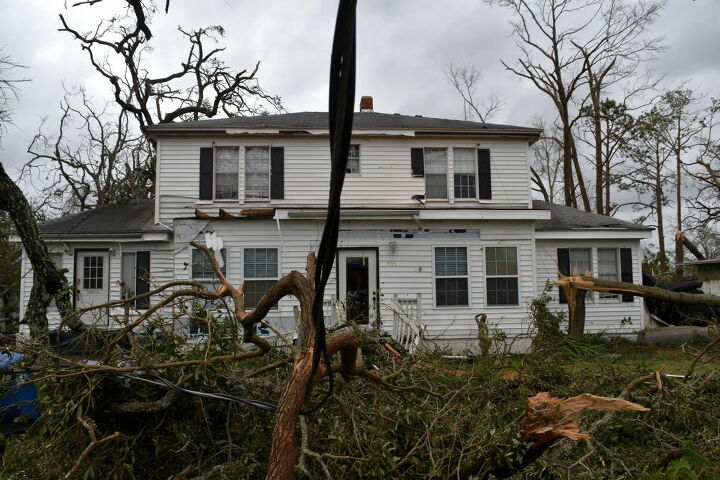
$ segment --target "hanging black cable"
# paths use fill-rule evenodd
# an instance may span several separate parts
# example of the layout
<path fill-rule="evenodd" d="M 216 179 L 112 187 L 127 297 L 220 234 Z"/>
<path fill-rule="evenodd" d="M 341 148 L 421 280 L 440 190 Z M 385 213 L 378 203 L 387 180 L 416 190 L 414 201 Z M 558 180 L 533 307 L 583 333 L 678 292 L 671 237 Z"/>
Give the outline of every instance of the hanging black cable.
<path fill-rule="evenodd" d="M 315 342 L 312 367 L 307 389 L 309 396 L 312 390 L 313 381 L 318 368 L 321 356 L 328 367 L 328 391 L 319 404 L 306 413 L 317 410 L 331 394 L 333 389 L 333 375 L 326 346 L 325 327 L 323 312 L 324 291 L 332 269 L 336 253 L 340 218 L 341 197 L 346 171 L 351 138 L 355 90 L 356 46 L 356 0 L 340 0 L 336 21 L 331 59 L 329 87 L 329 132 L 331 152 L 331 172 L 327 215 L 324 230 L 318 250 L 315 283 L 315 295 L 313 307 L 313 317 L 315 329 Z"/>

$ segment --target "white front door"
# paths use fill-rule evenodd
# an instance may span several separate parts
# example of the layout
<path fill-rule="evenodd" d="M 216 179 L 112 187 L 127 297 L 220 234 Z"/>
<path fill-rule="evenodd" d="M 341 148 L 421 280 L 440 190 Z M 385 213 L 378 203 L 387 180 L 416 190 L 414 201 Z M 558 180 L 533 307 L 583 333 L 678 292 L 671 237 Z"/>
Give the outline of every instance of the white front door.
<path fill-rule="evenodd" d="M 109 301 L 109 252 L 97 250 L 76 250 L 75 281 L 76 290 L 75 305 L 79 308 L 102 304 Z M 107 308 L 88 312 L 82 315 L 82 320 L 87 323 L 108 323 Z"/>
<path fill-rule="evenodd" d="M 338 274 L 339 299 L 343 305 L 347 320 L 360 324 L 372 324 L 376 321 L 378 299 L 377 250 L 368 249 L 339 249 L 337 270 Z"/>

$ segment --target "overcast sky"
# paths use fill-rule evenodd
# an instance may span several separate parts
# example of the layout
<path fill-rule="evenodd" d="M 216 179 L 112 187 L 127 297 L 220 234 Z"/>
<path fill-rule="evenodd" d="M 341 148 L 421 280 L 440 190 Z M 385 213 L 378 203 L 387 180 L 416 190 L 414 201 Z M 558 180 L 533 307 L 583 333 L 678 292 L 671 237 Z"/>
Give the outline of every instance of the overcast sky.
<path fill-rule="evenodd" d="M 358 0 L 358 44 L 357 95 L 373 95 L 376 111 L 454 118 L 461 116 L 461 104 L 442 73 L 448 64 L 472 63 L 484 70 L 484 88 L 504 96 L 507 105 L 493 121 L 524 125 L 535 115 L 543 114 L 551 120 L 552 110 L 540 92 L 503 69 L 500 59 L 510 62 L 517 58 L 517 49 L 510 35 L 509 11 L 477 0 Z M 261 59 L 260 81 L 267 91 L 281 96 L 288 111 L 327 110 L 327 76 L 336 1 L 172 0 L 169 15 L 159 12 L 152 23 L 155 74 L 167 73 L 179 62 L 186 49 L 175 27 L 193 28 L 218 24 L 225 26 L 225 60 L 236 68 L 250 67 Z M 83 85 L 91 95 L 101 99 L 111 98 L 107 82 L 96 74 L 77 43 L 58 30 L 58 13 L 64 13 L 70 24 L 90 27 L 110 7 L 116 9 L 125 3 L 121 0 L 106 0 L 99 6 L 65 9 L 64 2 L 45 0 L 0 0 L 0 46 L 18 62 L 29 67 L 22 73 L 33 81 L 22 86 L 20 99 L 15 105 L 15 125 L 6 136 L 0 158 L 12 174 L 28 158 L 24 150 L 44 117 L 54 129 L 64 86 Z M 686 81 L 704 93 L 717 96 L 720 89 L 720 2 L 713 0 L 671 0 L 650 34 L 666 36 L 670 49 L 652 64 L 655 70 L 666 74 L 666 87 Z"/>

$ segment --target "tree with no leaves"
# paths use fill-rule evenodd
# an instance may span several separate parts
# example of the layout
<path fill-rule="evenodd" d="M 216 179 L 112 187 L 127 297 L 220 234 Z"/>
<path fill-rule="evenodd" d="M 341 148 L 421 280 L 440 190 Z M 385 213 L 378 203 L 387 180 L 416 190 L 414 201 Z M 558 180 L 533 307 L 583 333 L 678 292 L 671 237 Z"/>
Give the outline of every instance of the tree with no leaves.
<path fill-rule="evenodd" d="M 491 93 L 485 96 L 480 96 L 477 91 L 480 82 L 483 76 L 482 71 L 471 65 L 458 65 L 450 64 L 445 71 L 445 75 L 448 81 L 460 96 L 463 102 L 463 116 L 464 120 L 471 120 L 476 119 L 483 123 L 487 123 L 501 110 L 504 105 L 504 100 L 495 93 Z"/>

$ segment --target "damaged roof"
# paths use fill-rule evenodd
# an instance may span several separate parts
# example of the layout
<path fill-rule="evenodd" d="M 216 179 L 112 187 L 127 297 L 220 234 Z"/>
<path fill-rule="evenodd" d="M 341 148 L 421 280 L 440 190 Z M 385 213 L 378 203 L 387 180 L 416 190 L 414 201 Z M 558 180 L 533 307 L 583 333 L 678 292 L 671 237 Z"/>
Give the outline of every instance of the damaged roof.
<path fill-rule="evenodd" d="M 550 210 L 551 214 L 551 219 L 537 222 L 535 230 L 566 230 L 589 229 L 617 229 L 639 231 L 651 231 L 653 228 L 608 216 L 585 211 L 570 207 L 539 200 L 533 200 L 533 208 Z"/>
<path fill-rule="evenodd" d="M 291 130 L 285 133 L 302 133 L 302 129 L 329 129 L 328 112 L 298 112 L 291 113 L 245 117 L 239 117 L 159 124 L 147 127 L 147 132 L 155 135 L 175 131 L 220 131 L 241 128 Z M 391 129 L 425 131 L 438 133 L 443 131 L 492 132 L 538 137 L 542 130 L 535 128 L 447 119 L 429 117 L 372 112 L 355 112 L 353 119 L 353 130 Z"/>
<path fill-rule="evenodd" d="M 149 232 L 168 232 L 166 228 L 154 224 L 154 199 L 135 199 L 124 205 L 117 205 L 101 207 L 39 223 L 40 232 L 45 235 L 110 235 L 139 234 Z"/>

